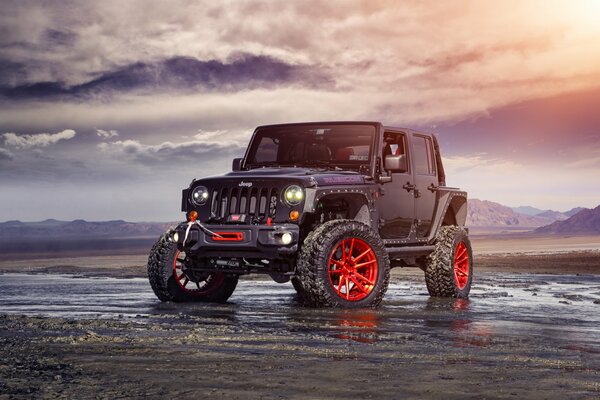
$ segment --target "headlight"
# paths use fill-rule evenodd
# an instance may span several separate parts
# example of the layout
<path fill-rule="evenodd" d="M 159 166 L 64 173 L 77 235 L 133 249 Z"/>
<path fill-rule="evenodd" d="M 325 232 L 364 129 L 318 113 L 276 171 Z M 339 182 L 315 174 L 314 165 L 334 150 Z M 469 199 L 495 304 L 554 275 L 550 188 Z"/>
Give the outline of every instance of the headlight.
<path fill-rule="evenodd" d="M 204 205 L 207 201 L 209 197 L 209 193 L 207 188 L 203 186 L 198 186 L 192 191 L 191 196 L 191 202 L 197 206 L 201 206 Z"/>
<path fill-rule="evenodd" d="M 304 198 L 304 190 L 300 187 L 296 185 L 291 185 L 285 189 L 284 194 L 284 200 L 287 204 L 292 206 L 300 204 Z"/>

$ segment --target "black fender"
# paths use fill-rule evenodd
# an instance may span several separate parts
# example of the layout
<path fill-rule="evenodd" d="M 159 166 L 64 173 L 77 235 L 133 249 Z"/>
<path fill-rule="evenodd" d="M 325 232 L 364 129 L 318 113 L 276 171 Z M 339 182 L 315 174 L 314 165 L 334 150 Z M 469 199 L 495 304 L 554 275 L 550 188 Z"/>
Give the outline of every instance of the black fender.
<path fill-rule="evenodd" d="M 438 207 L 437 205 L 432 225 L 428 238 L 428 243 L 433 243 L 437 233 L 441 226 L 449 225 L 464 226 L 466 222 L 467 214 L 467 193 L 455 188 L 439 187 Z"/>
<path fill-rule="evenodd" d="M 323 188 L 307 189 L 304 213 L 313 213 L 317 212 L 316 207 L 323 199 L 340 197 L 349 202 L 351 206 L 350 214 L 350 218 L 371 227 L 377 231 L 378 227 L 378 213 L 375 204 L 375 197 L 379 189 L 375 186 L 335 186 L 337 187 Z"/>

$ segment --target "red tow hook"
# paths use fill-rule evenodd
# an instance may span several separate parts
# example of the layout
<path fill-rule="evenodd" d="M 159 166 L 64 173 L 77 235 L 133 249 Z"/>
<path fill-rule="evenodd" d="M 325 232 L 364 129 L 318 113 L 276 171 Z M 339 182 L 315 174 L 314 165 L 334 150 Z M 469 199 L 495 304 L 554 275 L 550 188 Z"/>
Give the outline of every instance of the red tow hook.
<path fill-rule="evenodd" d="M 273 218 L 269 217 L 267 219 L 266 225 L 267 223 L 267 226 L 272 226 L 272 219 Z"/>

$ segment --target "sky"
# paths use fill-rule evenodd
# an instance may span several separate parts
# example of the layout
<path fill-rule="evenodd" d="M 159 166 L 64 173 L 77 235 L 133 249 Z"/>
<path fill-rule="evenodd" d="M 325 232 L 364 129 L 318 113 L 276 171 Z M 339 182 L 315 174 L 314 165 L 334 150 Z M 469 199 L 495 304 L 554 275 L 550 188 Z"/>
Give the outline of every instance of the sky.
<path fill-rule="evenodd" d="M 467 190 L 470 197 L 489 200 L 512 206 L 526 205 L 563 211 L 577 206 L 594 207 L 600 203 L 600 5 L 600 0 L 556 1 L 283 1 L 106 1 L 96 2 L 4 0 L 0 13 L 0 220 L 84 219 L 88 220 L 173 221 L 181 219 L 180 204 L 181 191 L 192 179 L 228 172 L 233 158 L 242 155 L 255 126 L 272 123 L 329 120 L 370 120 L 437 133 L 441 144 L 448 184 Z"/>

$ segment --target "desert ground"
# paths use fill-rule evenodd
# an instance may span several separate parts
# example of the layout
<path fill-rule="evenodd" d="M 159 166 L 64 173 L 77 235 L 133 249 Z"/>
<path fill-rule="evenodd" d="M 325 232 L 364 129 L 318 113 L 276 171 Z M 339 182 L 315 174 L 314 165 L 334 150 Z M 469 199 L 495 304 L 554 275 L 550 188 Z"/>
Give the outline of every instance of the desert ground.
<path fill-rule="evenodd" d="M 305 308 L 297 298 L 290 284 L 280 285 L 265 279 L 244 278 L 227 304 L 162 304 L 155 298 L 144 276 L 146 256 L 138 249 L 85 256 L 85 251 L 69 250 L 59 254 L 30 252 L 27 256 L 7 255 L 0 264 L 0 398 L 124 398 L 128 397 L 171 398 L 441 398 L 533 398 L 537 399 L 600 398 L 600 236 L 541 237 L 514 233 L 502 235 L 474 235 L 475 279 L 469 300 L 430 299 L 420 270 L 395 269 L 385 300 L 379 309 L 355 311 Z"/>

